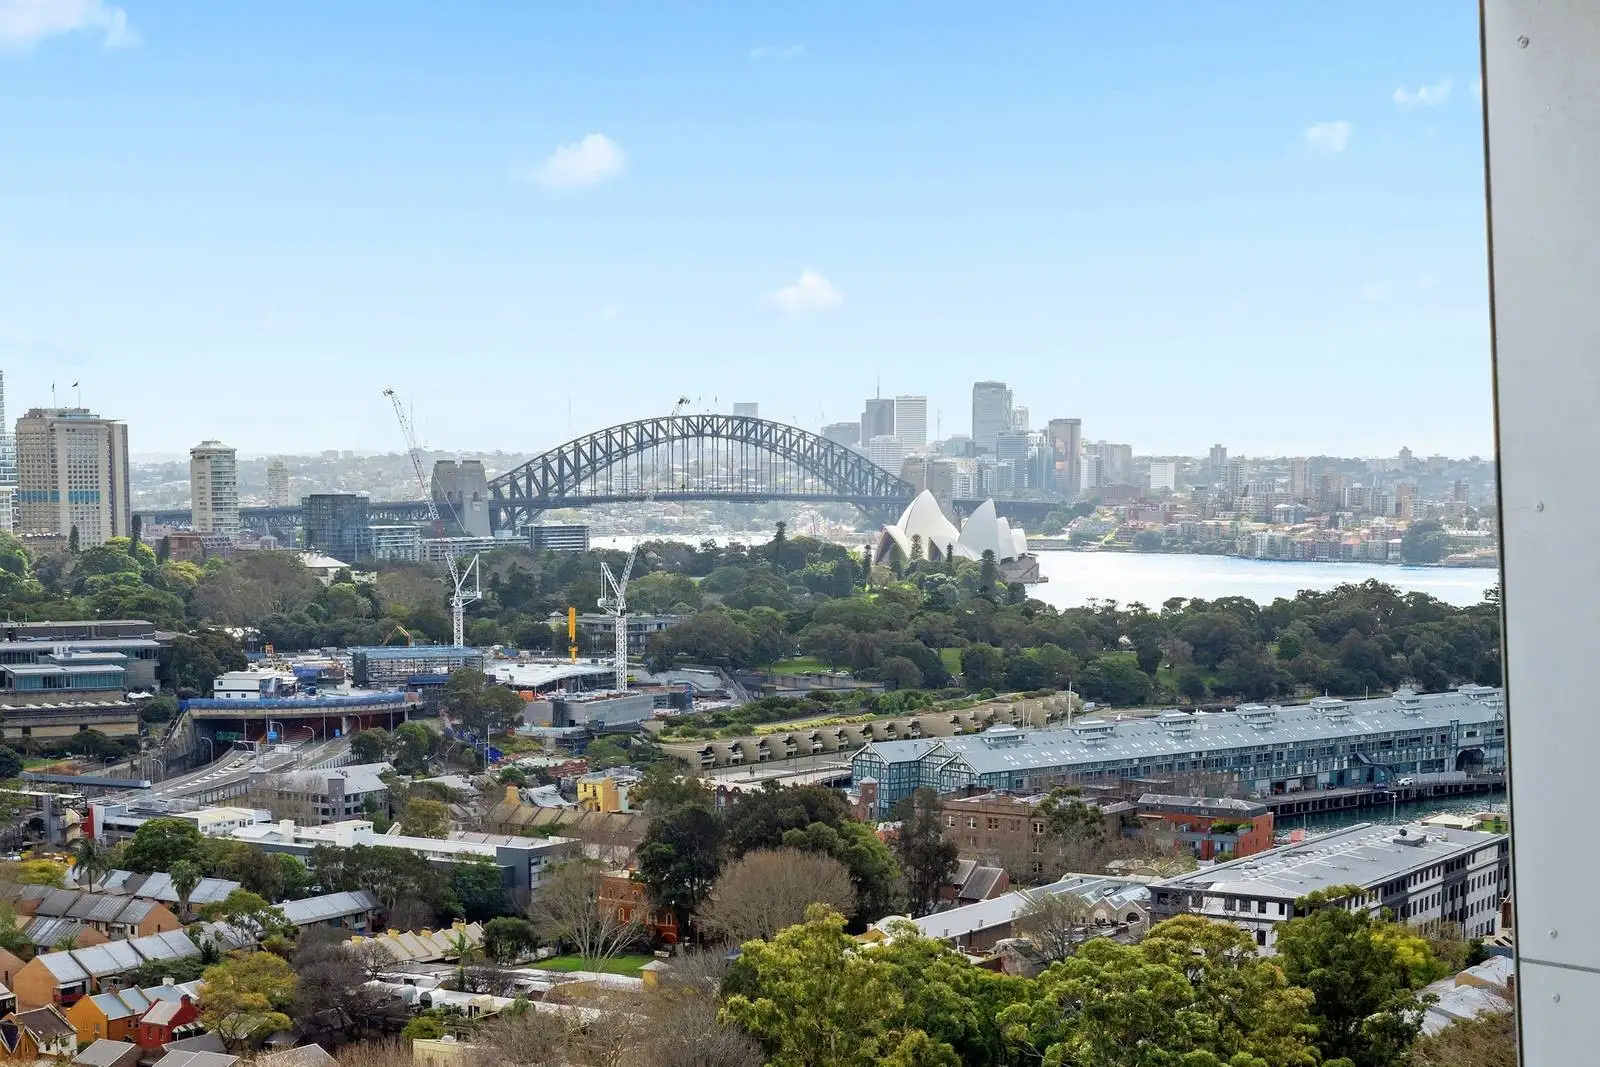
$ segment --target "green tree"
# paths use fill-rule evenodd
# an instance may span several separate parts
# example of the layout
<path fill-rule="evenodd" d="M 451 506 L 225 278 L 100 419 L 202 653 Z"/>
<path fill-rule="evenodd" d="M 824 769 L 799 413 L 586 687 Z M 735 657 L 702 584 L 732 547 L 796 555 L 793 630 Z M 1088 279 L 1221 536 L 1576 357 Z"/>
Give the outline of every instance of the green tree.
<path fill-rule="evenodd" d="M 924 681 L 922 672 L 912 660 L 904 656 L 886 656 L 878 668 L 880 677 L 890 689 L 895 690 L 920 688 Z"/>
<path fill-rule="evenodd" d="M 384 759 L 391 745 L 391 737 L 387 731 L 375 727 L 361 730 L 350 737 L 350 751 L 359 763 L 377 763 Z"/>
<path fill-rule="evenodd" d="M 201 1005 L 201 1020 L 209 1030 L 217 1034 L 233 1048 L 250 1040 L 290 1027 L 293 1023 L 287 1013 L 294 1006 L 297 978 L 286 960 L 269 952 L 257 952 L 247 955 L 230 957 L 206 970 L 201 978 L 206 992 Z"/>
<path fill-rule="evenodd" d="M 479 856 L 459 861 L 451 866 L 450 873 L 451 890 L 462 908 L 467 920 L 480 922 L 508 914 L 510 904 L 501 867 L 488 857 Z"/>
<path fill-rule="evenodd" d="M 979 583 L 981 592 L 985 595 L 992 595 L 996 588 L 999 571 L 994 552 L 986 549 L 983 553 L 981 558 Z"/>
<path fill-rule="evenodd" d="M 68 539 L 68 552 L 73 555 L 77 555 L 80 551 L 80 536 L 78 526 L 74 524 L 70 527 Z"/>
<path fill-rule="evenodd" d="M 1403 563 L 1428 564 L 1438 563 L 1449 552 L 1450 540 L 1440 523 L 1433 521 L 1412 522 L 1402 536 L 1400 552 Z"/>
<path fill-rule="evenodd" d="M 1004 681 L 1004 657 L 1000 650 L 988 644 L 972 644 L 961 650 L 962 681 L 966 689 L 975 692 L 1000 687 Z"/>
<path fill-rule="evenodd" d="M 1388 936 L 1388 925 L 1362 910 L 1350 910 L 1344 903 L 1351 897 L 1366 898 L 1360 887 L 1343 886 L 1302 898 L 1295 905 L 1296 917 L 1278 927 L 1276 942 L 1277 959 L 1288 981 L 1313 993 L 1318 1047 L 1326 1061 L 1344 1057 L 1355 1067 L 1405 1067 L 1411 1046 L 1420 1032 L 1423 1007 L 1412 985 L 1418 962 L 1401 958 L 1402 939 Z"/>
<path fill-rule="evenodd" d="M 501 964 L 510 964 L 526 956 L 538 947 L 540 939 L 532 923 L 524 919 L 511 916 L 501 916 L 489 920 L 484 926 L 483 943 L 485 951 L 490 958 Z"/>
<path fill-rule="evenodd" d="M 902 803 L 898 815 L 900 824 L 893 839 L 893 850 L 904 870 L 914 916 L 925 914 L 933 908 L 939 890 L 953 874 L 957 866 L 958 849 L 954 841 L 945 838 L 942 822 L 942 807 L 934 790 L 920 787 Z"/>
<path fill-rule="evenodd" d="M 237 842 L 229 852 L 222 866 L 223 875 L 241 883 L 242 888 L 268 901 L 281 900 L 283 889 L 283 867 L 279 864 L 277 856 L 257 847 Z"/>
<path fill-rule="evenodd" d="M 24 766 L 22 757 L 15 749 L 5 746 L 0 746 L 0 779 L 8 779 L 15 778 L 21 774 Z"/>
<path fill-rule="evenodd" d="M 76 881 L 92 893 L 100 878 L 108 872 L 109 862 L 109 850 L 94 837 L 86 834 L 73 843 L 71 853 Z"/>
<path fill-rule="evenodd" d="M 142 873 L 170 871 L 172 866 L 179 861 L 200 854 L 204 838 L 194 824 L 183 820 L 168 818 L 150 819 L 139 826 L 133 837 L 124 847 L 122 862 L 132 871 Z"/>
<path fill-rule="evenodd" d="M 168 872 L 178 899 L 180 920 L 186 919 L 190 911 L 191 896 L 202 876 L 199 867 L 190 859 L 183 859 L 174 863 Z"/>
<path fill-rule="evenodd" d="M 402 822 L 407 834 L 418 837 L 443 838 L 448 834 L 451 823 L 450 808 L 445 802 L 423 798 L 415 798 L 406 803 Z"/>
<path fill-rule="evenodd" d="M 917 1067 L 960 1067 L 956 1050 L 906 1023 L 906 997 L 896 982 L 896 971 L 880 964 L 872 952 L 863 952 L 845 930 L 845 919 L 819 905 L 807 912 L 806 922 L 783 931 L 771 941 L 748 942 L 728 975 L 725 1014 L 763 1044 L 772 1067 L 872 1067 L 886 1063 Z"/>
<path fill-rule="evenodd" d="M 638 852 L 638 873 L 660 905 L 674 909 L 682 920 L 698 908 L 720 873 L 724 824 L 710 809 L 690 805 L 677 808 L 651 821 Z"/>
<path fill-rule="evenodd" d="M 773 539 L 769 547 L 771 560 L 775 568 L 782 568 L 787 541 L 786 523 L 780 520 L 775 526 Z"/>
<path fill-rule="evenodd" d="M 1310 1067 L 1318 1063 L 1306 991 L 1289 987 L 1276 967 L 1258 959 L 1242 930 L 1198 920 L 1198 924 L 1172 930 L 1152 929 L 1153 945 L 1129 946 L 1101 937 L 1084 942 L 1073 956 L 1048 968 L 1037 980 L 1026 1001 L 1001 1010 L 1000 1025 L 1016 1049 L 1029 1061 L 1060 1067 L 1079 1064 L 1110 1067 Z"/>
<path fill-rule="evenodd" d="M 481 739 L 502 733 L 520 720 L 524 703 L 510 690 L 493 682 L 481 671 L 469 667 L 451 672 L 443 694 L 443 706 L 461 725 Z"/>
<path fill-rule="evenodd" d="M 420 1014 L 408 1020 L 402 1030 L 400 1036 L 402 1040 L 408 1043 L 417 1040 L 436 1040 L 445 1036 L 446 1032 L 443 1023 L 438 1017 L 427 1014 Z"/>
<path fill-rule="evenodd" d="M 0 947 L 14 954 L 19 954 L 33 950 L 34 946 L 24 932 L 14 909 L 9 903 L 0 902 Z"/>

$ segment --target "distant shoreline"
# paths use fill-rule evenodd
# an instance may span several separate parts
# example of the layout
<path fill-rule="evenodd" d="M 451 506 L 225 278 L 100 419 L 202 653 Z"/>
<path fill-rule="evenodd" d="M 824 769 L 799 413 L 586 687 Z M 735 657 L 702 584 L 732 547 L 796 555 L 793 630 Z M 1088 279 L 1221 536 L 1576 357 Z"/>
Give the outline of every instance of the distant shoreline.
<path fill-rule="evenodd" d="M 1385 560 L 1307 559 L 1284 559 L 1253 557 L 1223 552 L 1144 551 L 1114 548 L 1083 548 L 1060 544 L 1042 544 L 1030 538 L 1029 552 L 1066 552 L 1098 555 L 1103 554 L 1129 557 L 1136 556 L 1155 557 L 1164 556 L 1222 558 L 1259 563 L 1303 564 L 1407 567 L 1446 570 L 1498 570 L 1498 561 L 1479 563 L 1413 563 Z"/>

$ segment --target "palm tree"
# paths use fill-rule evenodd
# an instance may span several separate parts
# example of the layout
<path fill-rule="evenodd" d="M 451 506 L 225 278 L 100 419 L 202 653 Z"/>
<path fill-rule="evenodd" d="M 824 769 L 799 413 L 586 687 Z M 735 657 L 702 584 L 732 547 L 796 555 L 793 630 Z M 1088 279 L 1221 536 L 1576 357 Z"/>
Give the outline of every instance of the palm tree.
<path fill-rule="evenodd" d="M 467 936 L 464 931 L 457 931 L 450 940 L 451 949 L 458 955 L 458 989 L 465 992 L 466 986 L 465 970 L 469 965 L 476 962 L 478 957 L 478 948 Z"/>
<path fill-rule="evenodd" d="M 92 836 L 82 836 L 73 844 L 71 852 L 79 883 L 92 893 L 98 877 L 106 873 L 109 859 L 108 850 Z"/>
<path fill-rule="evenodd" d="M 189 914 L 191 895 L 201 879 L 201 872 L 197 865 L 186 859 L 172 863 L 169 875 L 180 906 L 180 920 Z"/>

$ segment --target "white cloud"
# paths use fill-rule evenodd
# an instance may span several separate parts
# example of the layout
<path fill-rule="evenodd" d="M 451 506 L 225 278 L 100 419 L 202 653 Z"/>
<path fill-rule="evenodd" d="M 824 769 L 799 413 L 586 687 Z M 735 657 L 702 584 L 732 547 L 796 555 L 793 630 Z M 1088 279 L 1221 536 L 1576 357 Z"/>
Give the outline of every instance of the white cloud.
<path fill-rule="evenodd" d="M 579 141 L 559 146 L 543 163 L 536 165 L 522 165 L 514 169 L 513 176 L 516 180 L 536 183 L 552 191 L 560 191 L 594 185 L 623 173 L 626 167 L 626 156 L 615 142 L 602 133 L 591 133 Z"/>
<path fill-rule="evenodd" d="M 51 37 L 78 32 L 98 34 L 105 49 L 130 47 L 139 43 L 138 34 L 130 27 L 124 9 L 109 6 L 102 0 L 0 0 L 0 49 L 25 50 Z"/>
<path fill-rule="evenodd" d="M 843 296 L 821 273 L 810 269 L 804 269 L 796 282 L 773 293 L 770 299 L 781 310 L 788 314 L 796 315 L 822 311 L 835 307 L 842 302 Z"/>
<path fill-rule="evenodd" d="M 1453 85 L 1453 80 L 1447 77 L 1431 85 L 1420 85 L 1414 90 L 1408 90 L 1403 86 L 1397 87 L 1393 94 L 1393 99 L 1396 105 L 1404 109 L 1409 109 L 1442 105 L 1448 101 Z"/>
<path fill-rule="evenodd" d="M 805 45 L 797 43 L 785 46 L 771 45 L 758 46 L 750 50 L 749 57 L 753 60 L 774 59 L 793 59 L 805 53 Z"/>
<path fill-rule="evenodd" d="M 1313 124 L 1303 131 L 1303 137 L 1308 146 L 1322 154 L 1335 154 L 1343 151 L 1347 146 L 1353 131 L 1350 122 L 1340 120 Z"/>

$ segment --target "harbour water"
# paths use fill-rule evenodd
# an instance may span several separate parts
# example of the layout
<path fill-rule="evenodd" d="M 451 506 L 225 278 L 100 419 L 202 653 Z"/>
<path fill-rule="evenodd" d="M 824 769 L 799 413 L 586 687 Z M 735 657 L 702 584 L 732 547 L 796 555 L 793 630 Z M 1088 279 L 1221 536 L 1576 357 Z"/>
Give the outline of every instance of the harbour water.
<path fill-rule="evenodd" d="M 1096 598 L 1126 604 L 1138 601 L 1156 611 L 1170 597 L 1213 599 L 1238 595 L 1266 604 L 1280 597 L 1293 598 L 1300 590 L 1330 590 L 1342 584 L 1358 584 L 1373 578 L 1408 592 L 1424 593 L 1460 607 L 1481 602 L 1485 591 L 1498 583 L 1498 572 L 1492 569 L 1396 566 L 1360 563 L 1318 563 L 1259 560 L 1219 556 L 1106 552 L 1047 551 L 1038 553 L 1041 572 L 1049 581 L 1029 588 L 1030 595 L 1058 608 L 1081 606 Z"/>
<path fill-rule="evenodd" d="M 1126 604 L 1140 602 L 1154 610 L 1171 597 L 1212 599 L 1242 595 L 1265 605 L 1280 597 L 1291 598 L 1303 589 L 1330 590 L 1341 584 L 1358 584 L 1373 578 L 1408 592 L 1422 592 L 1459 607 L 1479 603 L 1485 591 L 1498 583 L 1498 572 L 1494 569 L 1396 566 L 1362 563 L 1317 563 L 1259 560 L 1220 556 L 1111 552 L 1039 551 L 1040 571 L 1049 581 L 1029 587 L 1029 595 L 1059 608 L 1084 606 L 1096 598 Z M 760 544 L 770 539 L 771 531 L 708 536 L 679 535 L 669 538 L 695 544 L 705 539 Z M 635 542 L 634 536 L 594 537 L 594 546 L 626 550 Z"/>
<path fill-rule="evenodd" d="M 1303 829 L 1311 834 L 1321 834 L 1359 823 L 1371 823 L 1379 825 L 1403 825 L 1434 815 L 1445 813 L 1469 815 L 1484 811 L 1507 811 L 1507 793 L 1503 790 L 1492 793 L 1377 806 L 1333 813 L 1289 816 L 1277 821 L 1275 829 L 1281 834 Z"/>

